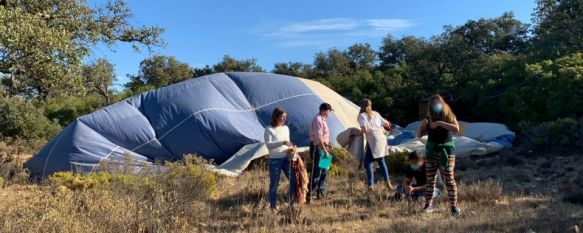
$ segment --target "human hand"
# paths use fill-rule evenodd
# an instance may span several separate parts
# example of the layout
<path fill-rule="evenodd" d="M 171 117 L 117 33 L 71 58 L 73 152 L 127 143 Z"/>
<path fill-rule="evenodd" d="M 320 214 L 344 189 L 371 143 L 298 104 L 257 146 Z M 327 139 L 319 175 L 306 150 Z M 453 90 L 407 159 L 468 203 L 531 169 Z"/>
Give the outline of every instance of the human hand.
<path fill-rule="evenodd" d="M 434 129 L 442 125 L 440 124 L 443 122 L 439 121 L 434 121 L 436 122 L 431 122 L 430 126 L 432 130 L 433 129 Z"/>
<path fill-rule="evenodd" d="M 407 194 L 408 195 L 412 192 L 413 188 L 412 186 L 408 185 L 404 187 L 406 195 Z"/>
<path fill-rule="evenodd" d="M 283 141 L 283 145 L 285 145 L 289 147 L 291 147 L 293 144 L 289 141 Z"/>
<path fill-rule="evenodd" d="M 426 118 L 422 120 L 422 125 L 427 125 L 429 122 L 430 121 Z"/>

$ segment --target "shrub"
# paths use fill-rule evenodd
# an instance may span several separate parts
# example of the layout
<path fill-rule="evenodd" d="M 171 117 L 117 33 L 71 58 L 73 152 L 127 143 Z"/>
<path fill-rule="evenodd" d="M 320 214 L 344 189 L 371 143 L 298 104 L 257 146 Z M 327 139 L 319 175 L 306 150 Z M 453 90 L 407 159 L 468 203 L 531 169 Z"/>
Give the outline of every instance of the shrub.
<path fill-rule="evenodd" d="M 407 161 L 409 153 L 398 153 L 396 154 L 392 154 L 388 156 L 385 157 L 385 159 L 388 164 L 391 173 L 396 174 L 404 173 L 406 170 L 408 166 Z"/>
<path fill-rule="evenodd" d="M 72 190 L 82 190 L 94 187 L 95 185 L 102 184 L 109 184 L 112 178 L 110 174 L 103 172 L 96 173 L 83 176 L 79 174 L 74 174 L 70 172 L 58 172 L 48 177 L 48 181 L 49 183 L 58 187 L 60 186 L 64 186 Z"/>
<path fill-rule="evenodd" d="M 2 183 L 8 184 L 19 183 L 27 183 L 29 175 L 28 174 L 23 167 L 22 160 L 20 160 L 18 156 L 14 153 L 12 146 L 8 146 L 4 143 L 0 143 L 0 179 L 2 179 Z"/>
<path fill-rule="evenodd" d="M 350 170 L 350 167 L 353 163 L 353 157 L 346 149 L 339 147 L 337 147 L 333 149 L 332 154 L 334 156 L 332 165 L 331 165 L 329 173 L 334 176 L 344 176 L 348 175 L 348 171 Z"/>
<path fill-rule="evenodd" d="M 91 95 L 90 95 L 80 97 L 76 96 L 63 96 L 55 97 L 51 98 L 46 101 L 45 110 L 46 114 L 49 119 L 54 119 L 59 122 L 60 126 L 67 126 L 72 122 L 78 117 L 95 111 L 100 108 L 104 106 L 104 102 L 99 96 Z"/>
<path fill-rule="evenodd" d="M 203 200 L 209 197 L 214 192 L 217 190 L 217 175 L 203 166 L 203 164 L 209 163 L 201 158 L 190 155 L 184 157 L 184 159 L 180 161 L 172 163 L 166 163 L 169 168 L 169 172 L 163 177 L 162 181 L 166 187 L 167 190 L 175 190 L 171 193 L 178 199 L 195 200 Z"/>
<path fill-rule="evenodd" d="M 519 128 L 527 144 L 530 144 L 538 149 L 556 149 L 558 147 L 583 149 L 583 118 L 576 120 L 572 118 L 563 118 L 558 120 L 539 123 L 527 122 L 522 122 L 519 124 Z"/>
<path fill-rule="evenodd" d="M 5 137 L 18 137 L 26 139 L 37 139 L 42 138 L 49 139 L 61 130 L 61 127 L 55 122 L 51 121 L 44 116 L 44 111 L 36 106 L 30 101 L 21 99 L 17 97 L 5 97 L 0 100 L 0 134 Z"/>

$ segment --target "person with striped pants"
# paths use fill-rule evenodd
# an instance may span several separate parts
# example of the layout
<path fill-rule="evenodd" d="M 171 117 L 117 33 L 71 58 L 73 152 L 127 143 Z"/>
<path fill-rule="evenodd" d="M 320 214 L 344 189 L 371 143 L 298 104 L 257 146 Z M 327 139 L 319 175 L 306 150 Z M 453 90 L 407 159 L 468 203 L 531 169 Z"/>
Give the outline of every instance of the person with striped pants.
<path fill-rule="evenodd" d="M 426 202 L 422 213 L 429 213 L 434 211 L 433 198 L 433 194 L 436 184 L 437 172 L 438 168 L 447 189 L 451 212 L 454 217 L 459 217 L 461 212 L 457 204 L 457 185 L 454 177 L 455 159 L 455 145 L 453 139 L 453 132 L 459 132 L 459 124 L 454 113 L 442 97 L 438 95 L 434 95 L 429 99 L 426 118 L 422 121 L 416 136 L 421 137 L 427 132 L 428 138 L 426 148 L 426 172 L 427 180 L 425 194 Z"/>

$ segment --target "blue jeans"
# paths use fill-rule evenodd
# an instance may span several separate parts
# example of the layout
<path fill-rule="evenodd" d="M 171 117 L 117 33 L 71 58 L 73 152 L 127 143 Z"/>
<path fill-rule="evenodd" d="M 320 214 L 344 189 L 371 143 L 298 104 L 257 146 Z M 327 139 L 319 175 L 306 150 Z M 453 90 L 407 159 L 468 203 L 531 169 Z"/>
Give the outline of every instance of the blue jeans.
<path fill-rule="evenodd" d="M 290 162 L 285 158 L 279 158 L 275 159 L 270 157 L 269 162 L 269 175 L 270 179 L 269 192 L 269 200 L 271 208 L 276 208 L 277 192 L 277 188 L 278 188 L 282 170 L 284 174 L 289 180 L 290 186 L 289 197 L 290 203 L 294 199 L 295 195 L 295 176 L 293 175 L 290 176 Z"/>
<path fill-rule="evenodd" d="M 412 192 L 410 195 L 413 200 L 417 200 L 418 198 L 426 196 L 425 195 L 425 191 L 421 191 L 419 192 Z M 405 191 L 404 186 L 401 184 L 399 184 L 396 189 L 396 192 L 401 195 L 403 196 L 406 194 Z M 435 188 L 433 192 L 433 197 L 434 199 L 439 197 L 442 191 L 437 188 Z"/>
<path fill-rule="evenodd" d="M 313 194 L 312 190 L 316 190 L 316 193 L 318 197 L 324 194 L 327 186 L 327 170 L 318 167 L 320 156 L 319 156 L 321 149 L 317 146 L 312 143 L 310 146 L 309 152 L 312 160 L 312 166 L 310 176 L 310 181 L 309 185 L 308 198 L 311 198 L 311 194 Z"/>
<path fill-rule="evenodd" d="M 364 163 L 365 168 L 367 177 L 367 183 L 370 188 L 374 183 L 374 177 L 373 162 L 377 162 L 379 166 L 381 171 L 381 175 L 382 175 L 385 181 L 389 181 L 389 170 L 385 162 L 384 157 L 375 159 L 372 154 L 372 152 L 369 146 L 367 144 L 366 149 Z"/>

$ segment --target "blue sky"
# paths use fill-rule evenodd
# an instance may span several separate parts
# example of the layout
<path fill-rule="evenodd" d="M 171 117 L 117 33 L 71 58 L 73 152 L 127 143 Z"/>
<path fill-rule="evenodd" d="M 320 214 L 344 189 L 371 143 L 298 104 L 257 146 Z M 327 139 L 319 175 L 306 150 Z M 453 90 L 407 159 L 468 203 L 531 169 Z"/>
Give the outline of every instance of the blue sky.
<path fill-rule="evenodd" d="M 410 35 L 428 37 L 441 33 L 444 25 L 460 25 L 470 19 L 489 18 L 500 16 L 503 12 L 512 11 L 519 20 L 530 24 L 531 14 L 535 6 L 534 0 L 485 0 L 481 1 L 467 0 L 458 0 L 424 1 L 420 0 L 398 1 L 378 1 L 369 0 L 349 1 L 345 0 L 307 1 L 276 1 L 272 0 L 242 1 L 230 0 L 185 1 L 171 0 L 160 1 L 146 0 L 128 0 L 133 13 L 132 25 L 157 25 L 165 28 L 164 39 L 168 44 L 166 48 L 156 48 L 151 53 L 144 49 L 139 53 L 134 52 L 130 45 L 118 44 L 112 48 L 99 47 L 93 51 L 89 61 L 99 58 L 106 58 L 115 64 L 119 83 L 127 82 L 126 74 L 137 74 L 140 60 L 155 54 L 172 56 L 195 67 L 215 64 L 226 54 L 239 59 L 255 58 L 260 66 L 271 71 L 274 63 L 293 61 L 312 63 L 315 53 L 334 47 L 341 49 L 355 43 L 370 43 L 376 50 L 383 39 L 389 33 L 398 38 L 404 35 Z M 91 0 L 89 4 L 98 4 L 99 0 Z"/>

